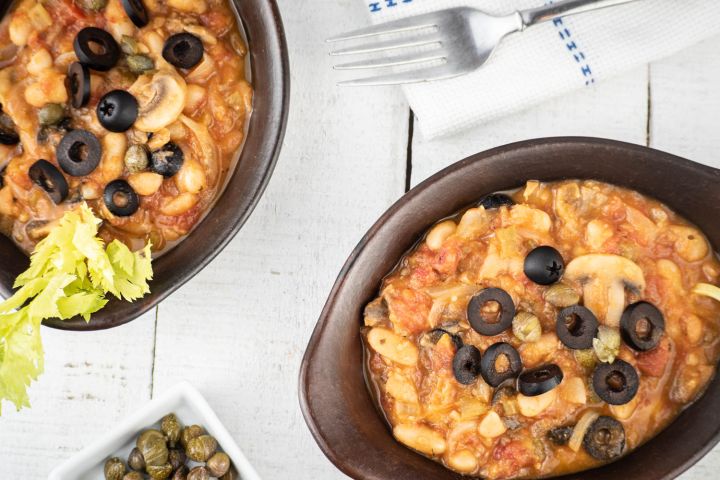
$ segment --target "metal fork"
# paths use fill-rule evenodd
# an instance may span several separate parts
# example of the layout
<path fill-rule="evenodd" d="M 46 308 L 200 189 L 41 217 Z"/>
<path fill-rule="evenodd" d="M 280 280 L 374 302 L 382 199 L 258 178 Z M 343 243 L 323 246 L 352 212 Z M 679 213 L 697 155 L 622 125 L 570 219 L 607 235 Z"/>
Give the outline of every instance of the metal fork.
<path fill-rule="evenodd" d="M 518 11 L 506 16 L 494 16 L 475 9 L 465 7 L 453 8 L 407 18 L 353 31 L 327 40 L 333 42 L 367 38 L 376 40 L 362 45 L 334 50 L 330 55 L 339 56 L 393 51 L 416 47 L 425 47 L 412 52 L 336 65 L 335 70 L 354 70 L 434 63 L 417 69 L 338 83 L 349 86 L 390 85 L 426 82 L 456 77 L 476 70 L 486 62 L 501 40 L 508 35 L 557 17 L 578 14 L 640 0 L 563 0 L 533 9 Z M 386 40 L 372 38 L 384 35 L 403 33 L 414 34 Z"/>

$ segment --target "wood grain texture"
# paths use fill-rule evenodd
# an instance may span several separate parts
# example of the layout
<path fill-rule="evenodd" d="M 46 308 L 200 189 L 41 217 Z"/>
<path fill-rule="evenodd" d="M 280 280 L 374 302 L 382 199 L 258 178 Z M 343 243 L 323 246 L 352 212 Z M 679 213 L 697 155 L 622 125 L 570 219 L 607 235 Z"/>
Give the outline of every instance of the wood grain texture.
<path fill-rule="evenodd" d="M 301 357 L 320 311 L 343 262 L 369 226 L 404 191 L 409 110 L 398 89 L 337 89 L 323 39 L 365 23 L 365 13 L 357 0 L 280 0 L 291 53 L 292 101 L 286 142 L 276 172 L 264 197 L 250 221 L 228 248 L 204 271 L 159 307 L 157 322 L 154 312 L 125 326 L 105 332 L 73 333 L 45 329 L 46 373 L 31 389 L 33 408 L 14 413 L 8 405 L 0 422 L 0 478 L 43 479 L 52 467 L 104 433 L 115 421 L 183 378 L 201 390 L 264 479 L 327 480 L 345 478 L 322 455 L 307 430 L 297 404 L 297 376 Z M 716 122 L 720 101 L 715 79 L 720 70 L 720 57 L 714 54 L 720 40 L 712 40 L 662 62 L 603 83 L 591 90 L 573 93 L 525 112 L 447 139 L 426 142 L 417 134 L 412 142 L 412 185 L 469 154 L 518 140 L 551 135 L 593 135 L 646 144 L 720 167 L 715 150 L 720 134 Z M 686 480 L 716 479 L 720 463 L 720 449 L 716 449 L 682 477 Z"/>
<path fill-rule="evenodd" d="M 288 38 L 292 76 L 291 112 L 285 144 L 274 177 L 252 218 L 231 245 L 196 278 L 160 306 L 155 367 L 155 390 L 159 392 L 184 378 L 192 383 L 203 393 L 263 478 L 329 479 L 342 477 L 315 446 L 298 408 L 297 380 L 300 362 L 310 334 L 336 276 L 350 251 L 380 213 L 404 192 L 408 108 L 400 92 L 394 89 L 380 90 L 339 89 L 323 39 L 352 28 L 364 14 L 357 0 L 285 1 L 280 2 Z"/>
<path fill-rule="evenodd" d="M 0 479 L 44 479 L 54 467 L 91 442 L 100 437 L 117 421 L 148 401 L 150 396 L 155 316 L 154 311 L 126 325 L 112 330 L 81 333 L 66 332 L 45 328 L 42 333 L 45 347 L 45 373 L 30 388 L 31 408 L 16 412 L 11 404 L 5 404 L 0 424 Z"/>
<path fill-rule="evenodd" d="M 720 38 L 701 43 L 682 53 L 652 65 L 650 69 L 651 112 L 650 133 L 649 140 L 652 147 L 667 151 L 720 169 L 720 157 L 717 152 L 720 141 L 720 131 L 718 123 L 718 111 L 720 111 L 720 92 L 717 87 L 717 79 L 720 74 L 720 58 L 717 54 Z M 701 480 L 718 478 L 720 469 L 720 446 L 717 446 L 692 468 L 682 476 L 682 480 Z"/>

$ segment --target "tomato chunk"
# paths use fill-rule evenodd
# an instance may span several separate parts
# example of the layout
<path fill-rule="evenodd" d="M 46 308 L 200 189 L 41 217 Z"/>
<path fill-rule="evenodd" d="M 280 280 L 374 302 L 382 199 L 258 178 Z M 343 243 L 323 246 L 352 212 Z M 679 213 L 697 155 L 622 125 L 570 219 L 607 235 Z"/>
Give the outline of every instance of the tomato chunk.
<path fill-rule="evenodd" d="M 639 353 L 637 356 L 637 364 L 640 371 L 645 374 L 651 376 L 658 377 L 662 376 L 669 361 L 672 347 L 669 340 L 664 337 L 655 349 L 645 352 Z"/>

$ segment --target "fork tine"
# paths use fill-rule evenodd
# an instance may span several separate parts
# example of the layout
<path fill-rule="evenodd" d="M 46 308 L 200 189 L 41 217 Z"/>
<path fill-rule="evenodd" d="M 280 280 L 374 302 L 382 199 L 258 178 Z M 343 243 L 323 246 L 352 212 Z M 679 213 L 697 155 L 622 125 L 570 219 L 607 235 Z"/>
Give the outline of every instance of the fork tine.
<path fill-rule="evenodd" d="M 362 38 L 391 33 L 396 33 L 410 31 L 423 28 L 433 27 L 437 25 L 436 21 L 437 14 L 431 13 L 412 17 L 410 17 L 352 31 L 327 39 L 326 42 L 335 42 Z"/>
<path fill-rule="evenodd" d="M 403 38 L 391 40 L 373 42 L 362 45 L 331 51 L 330 55 L 335 56 L 377 52 L 402 48 L 413 47 L 428 45 L 437 43 L 441 43 L 441 37 L 436 34 L 432 34 L 408 38 Z"/>
<path fill-rule="evenodd" d="M 336 65 L 332 68 L 336 70 L 351 70 L 360 69 L 379 68 L 404 65 L 418 63 L 435 60 L 441 60 L 446 58 L 446 52 L 440 48 L 432 51 L 398 55 L 390 57 L 364 60 Z"/>
<path fill-rule="evenodd" d="M 378 76 L 340 82 L 337 84 L 340 86 L 369 86 L 392 85 L 419 83 L 456 77 L 464 73 L 455 69 L 450 69 L 443 65 L 392 74 Z"/>

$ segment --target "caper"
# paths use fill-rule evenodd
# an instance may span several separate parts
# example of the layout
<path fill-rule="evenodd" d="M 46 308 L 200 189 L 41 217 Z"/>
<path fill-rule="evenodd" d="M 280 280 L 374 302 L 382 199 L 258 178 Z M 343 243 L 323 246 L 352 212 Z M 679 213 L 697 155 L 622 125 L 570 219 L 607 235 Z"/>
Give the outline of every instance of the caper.
<path fill-rule="evenodd" d="M 122 51 L 127 55 L 134 55 L 139 53 L 139 47 L 138 43 L 136 39 L 130 36 L 122 35 L 120 46 Z"/>
<path fill-rule="evenodd" d="M 155 69 L 155 65 L 153 61 L 150 57 L 143 55 L 129 55 L 127 58 L 128 67 L 130 71 L 136 74 L 141 74 Z"/>
<path fill-rule="evenodd" d="M 206 465 L 212 477 L 220 477 L 226 473 L 227 473 L 230 467 L 230 459 L 228 455 L 223 452 L 216 452 L 213 456 L 209 458 Z"/>
<path fill-rule="evenodd" d="M 593 339 L 593 348 L 599 360 L 606 363 L 612 363 L 619 353 L 621 342 L 621 336 L 619 330 L 614 328 L 603 325 L 599 325 L 598 332 L 596 338 Z"/>
<path fill-rule="evenodd" d="M 154 465 L 148 466 L 146 469 L 152 480 L 167 480 L 171 475 L 173 471 L 172 466 L 168 463 L 164 464 L 155 466 Z"/>
<path fill-rule="evenodd" d="M 161 430 L 165 435 L 168 443 L 171 448 L 175 447 L 180 438 L 180 434 L 182 430 L 182 426 L 175 415 L 171 413 L 165 416 L 161 421 Z M 145 152 L 144 148 L 140 147 L 143 151 L 144 154 Z M 132 145 L 131 149 L 136 146 L 138 145 Z M 147 161 L 147 156 L 145 156 L 145 160 Z"/>
<path fill-rule="evenodd" d="M 144 480 L 144 477 L 142 473 L 135 471 L 127 473 L 122 480 Z"/>
<path fill-rule="evenodd" d="M 185 454 L 182 449 L 169 449 L 169 455 L 168 462 L 173 466 L 173 470 L 177 470 L 180 466 L 184 465 L 187 459 Z"/>
<path fill-rule="evenodd" d="M 597 358 L 593 349 L 583 349 L 581 350 L 573 350 L 575 358 L 581 366 L 587 370 L 593 370 L 597 362 Z"/>
<path fill-rule="evenodd" d="M 98 11 L 104 9 L 107 4 L 107 0 L 82 0 L 81 3 L 82 7 L 88 10 L 94 11 Z"/>
<path fill-rule="evenodd" d="M 231 465 L 229 470 L 228 471 L 225 475 L 221 476 L 219 480 L 238 480 L 241 478 L 240 477 L 234 466 Z"/>
<path fill-rule="evenodd" d="M 127 462 L 130 469 L 137 471 L 141 471 L 145 466 L 145 461 L 143 456 L 140 450 L 136 446 L 131 452 L 128 457 L 128 461 Z"/>
<path fill-rule="evenodd" d="M 38 112 L 38 119 L 41 126 L 46 126 L 55 125 L 61 122 L 65 117 L 65 110 L 63 106 L 59 104 L 54 103 L 50 103 L 43 106 Z"/>
<path fill-rule="evenodd" d="M 148 165 L 148 155 L 147 151 L 143 145 L 135 144 L 130 146 L 126 152 L 124 161 L 127 169 L 131 173 L 138 173 L 147 169 Z M 178 429 L 180 428 L 179 422 L 177 425 Z M 179 439 L 179 432 L 178 437 Z"/>
<path fill-rule="evenodd" d="M 512 326 L 513 334 L 521 341 L 533 342 L 538 341 L 542 333 L 542 328 L 538 317 L 531 313 L 522 311 L 515 316 L 512 322 Z"/>
<path fill-rule="evenodd" d="M 211 435 L 203 435 L 191 439 L 186 450 L 187 457 L 192 460 L 198 462 L 206 462 L 215 452 L 217 448 L 217 442 Z"/>
<path fill-rule="evenodd" d="M 201 435 L 205 432 L 202 427 L 198 425 L 192 425 L 190 426 L 186 426 L 182 431 L 180 440 L 183 447 L 187 450 L 188 444 L 192 439 Z"/>
<path fill-rule="evenodd" d="M 168 460 L 168 450 L 164 436 L 159 430 L 147 430 L 138 437 L 136 444 L 142 455 L 148 468 L 151 466 L 160 466 L 166 464 Z"/>
<path fill-rule="evenodd" d="M 207 468 L 203 466 L 199 466 L 194 468 L 189 472 L 187 476 L 187 480 L 209 480 L 210 474 Z"/>
<path fill-rule="evenodd" d="M 580 295 L 571 287 L 563 283 L 556 283 L 547 289 L 544 294 L 544 297 L 547 302 L 554 306 L 563 308 L 577 304 L 580 299 Z"/>
<path fill-rule="evenodd" d="M 172 480 L 187 480 L 187 476 L 189 471 L 188 467 L 184 465 L 181 466 L 181 467 L 176 470 L 175 471 L 171 479 Z"/>
<path fill-rule="evenodd" d="M 125 474 L 126 470 L 124 464 L 118 457 L 114 457 L 107 460 L 104 467 L 104 474 L 106 480 L 121 480 Z"/>

